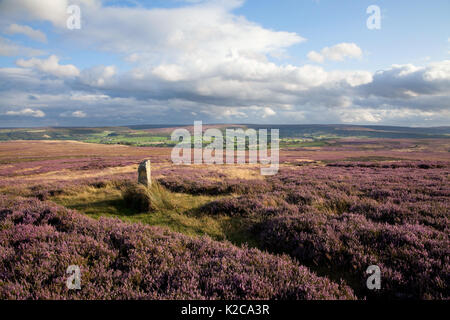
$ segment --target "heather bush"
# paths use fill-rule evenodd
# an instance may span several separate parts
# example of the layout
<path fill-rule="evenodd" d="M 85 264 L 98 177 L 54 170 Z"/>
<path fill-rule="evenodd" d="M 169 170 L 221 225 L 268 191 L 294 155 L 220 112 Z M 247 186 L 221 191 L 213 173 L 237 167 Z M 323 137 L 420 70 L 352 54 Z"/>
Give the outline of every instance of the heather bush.
<path fill-rule="evenodd" d="M 209 203 L 199 208 L 202 213 L 213 215 L 222 214 L 230 216 L 251 217 L 261 218 L 279 215 L 286 215 L 298 213 L 298 208 L 295 206 L 288 203 L 283 199 L 283 195 L 278 193 L 273 194 L 265 194 L 249 196 L 242 196 L 217 200 Z"/>
<path fill-rule="evenodd" d="M 360 297 L 373 294 L 366 290 L 365 285 L 366 276 L 365 271 L 369 265 L 379 265 L 382 271 L 382 291 L 376 296 L 388 298 L 415 298 L 423 299 L 432 298 L 436 299 L 449 298 L 450 268 L 449 250 L 450 246 L 448 233 L 441 232 L 425 226 L 408 224 L 394 225 L 373 222 L 360 215 L 346 213 L 339 216 L 329 216 L 315 212 L 286 217 L 276 217 L 263 222 L 257 229 L 262 247 L 274 252 L 283 252 L 295 257 L 302 263 L 315 269 L 326 270 L 327 274 L 341 274 L 348 277 L 349 282 Z"/>
<path fill-rule="evenodd" d="M 312 205 L 315 202 L 319 201 L 319 197 L 318 196 L 314 194 L 314 192 L 305 188 L 301 188 L 293 186 L 292 189 L 287 192 L 286 201 L 291 204 L 294 204 L 298 206 Z"/>
<path fill-rule="evenodd" d="M 166 188 L 171 191 L 179 193 L 184 193 L 196 195 L 200 194 L 211 195 L 242 194 L 251 194 L 269 192 L 272 188 L 265 181 L 259 180 L 222 179 L 218 181 L 214 180 L 211 180 L 211 177 L 198 176 L 196 175 L 186 176 L 174 175 L 172 176 L 163 177 L 158 179 L 159 183 Z"/>
<path fill-rule="evenodd" d="M 257 218 L 252 228 L 262 247 L 271 251 L 287 253 L 309 266 L 331 277 L 335 274 L 345 278 L 362 297 L 374 295 L 365 289 L 366 269 L 372 263 L 382 267 L 384 290 L 374 296 L 390 298 L 448 298 L 449 271 L 448 250 L 450 195 L 448 163 L 413 162 L 365 163 L 346 163 L 342 165 L 332 165 L 324 167 L 305 166 L 300 168 L 282 168 L 278 175 L 266 178 L 263 188 L 256 186 L 253 192 L 243 192 L 237 197 L 226 198 L 211 202 L 201 208 L 202 212 L 212 215 L 223 214 L 234 216 Z M 230 183 L 225 181 L 219 183 L 215 182 L 216 189 L 220 184 L 221 192 L 227 193 L 229 189 L 224 188 Z M 269 205 L 266 200 L 273 196 L 274 200 Z M 187 183 L 203 184 L 202 180 Z M 200 186 L 197 191 L 202 192 Z"/>
<path fill-rule="evenodd" d="M 145 226 L 140 224 L 127 224 L 117 220 L 103 218 L 98 221 L 50 203 L 32 199 L 0 197 L 0 299 L 235 299 L 354 299 L 353 291 L 345 284 L 337 284 L 324 277 L 319 277 L 287 256 L 275 256 L 253 249 L 235 247 L 228 243 L 219 243 L 207 238 L 191 238 L 161 228 Z M 68 290 L 65 283 L 68 276 L 65 271 L 69 265 L 79 265 L 81 269 L 81 290 Z"/>
<path fill-rule="evenodd" d="M 449 203 L 409 202 L 399 202 L 399 204 L 389 201 L 380 203 L 371 199 L 363 199 L 357 202 L 356 202 L 349 208 L 349 212 L 363 215 L 374 221 L 381 222 L 386 222 L 390 224 L 397 224 L 401 225 L 406 223 L 413 224 L 419 224 L 432 227 L 438 230 L 443 231 L 449 228 L 450 224 L 448 212 L 450 212 Z"/>
<path fill-rule="evenodd" d="M 338 214 L 348 211 L 363 214 L 365 209 L 372 211 L 378 207 L 399 206 L 408 213 L 400 215 L 406 219 L 387 218 L 389 214 L 385 214 L 385 222 L 395 223 L 412 222 L 425 223 L 436 226 L 438 225 L 432 221 L 435 219 L 440 221 L 440 229 L 447 222 L 450 205 L 450 188 L 448 178 L 450 171 L 446 169 L 435 169 L 425 170 L 405 168 L 388 169 L 373 167 L 366 168 L 358 167 L 319 167 L 321 168 L 283 169 L 278 176 L 268 178 L 268 182 L 273 185 L 274 190 L 285 193 L 287 202 L 297 205 L 301 209 L 306 206 L 307 210 L 313 205 L 326 211 L 331 211 Z"/>

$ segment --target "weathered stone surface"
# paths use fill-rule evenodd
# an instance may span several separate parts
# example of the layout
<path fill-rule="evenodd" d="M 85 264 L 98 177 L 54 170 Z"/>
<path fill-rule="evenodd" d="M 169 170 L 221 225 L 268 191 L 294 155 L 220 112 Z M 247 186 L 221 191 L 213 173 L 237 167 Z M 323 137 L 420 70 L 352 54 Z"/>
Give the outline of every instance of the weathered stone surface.
<path fill-rule="evenodd" d="M 141 162 L 138 169 L 138 183 L 139 183 L 147 187 L 150 187 L 152 182 L 151 179 L 151 162 L 150 160 L 146 160 L 146 161 Z"/>

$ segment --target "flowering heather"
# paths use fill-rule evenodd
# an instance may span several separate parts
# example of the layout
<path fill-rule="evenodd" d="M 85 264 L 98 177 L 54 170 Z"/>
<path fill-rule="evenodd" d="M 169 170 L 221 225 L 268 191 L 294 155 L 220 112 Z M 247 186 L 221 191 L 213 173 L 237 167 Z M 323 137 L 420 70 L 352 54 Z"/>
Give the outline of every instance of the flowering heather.
<path fill-rule="evenodd" d="M 262 218 L 267 217 L 281 215 L 297 214 L 299 212 L 298 207 L 290 204 L 283 200 L 283 195 L 274 193 L 269 195 L 265 194 L 254 196 L 242 196 L 235 198 L 226 198 L 214 201 L 207 204 L 200 208 L 201 212 L 211 215 L 222 214 L 231 216 L 250 217 Z"/>
<path fill-rule="evenodd" d="M 335 276 L 344 277 L 361 298 L 375 295 L 365 289 L 366 269 L 371 264 L 380 265 L 383 275 L 383 290 L 374 296 L 388 298 L 448 298 L 450 278 L 449 267 L 449 225 L 450 201 L 449 164 L 421 163 L 417 165 L 404 164 L 393 166 L 342 166 L 308 167 L 284 169 L 276 176 L 267 179 L 267 189 L 276 190 L 268 193 L 256 188 L 253 193 L 214 201 L 202 207 L 202 212 L 210 215 L 219 214 L 255 218 L 252 228 L 260 243 L 261 247 L 270 251 L 287 253 L 301 262 L 331 277 Z"/>
<path fill-rule="evenodd" d="M 432 227 L 438 230 L 448 232 L 450 226 L 449 222 L 450 202 L 435 202 L 429 201 L 425 202 L 413 201 L 395 202 L 390 200 L 380 203 L 372 199 L 363 199 L 351 205 L 348 211 L 354 213 L 361 214 L 374 221 L 385 222 L 392 224 L 402 224 L 406 223 L 413 224 L 419 224 Z"/>
<path fill-rule="evenodd" d="M 265 222 L 258 229 L 261 246 L 274 252 L 285 252 L 296 258 L 303 264 L 322 270 L 326 269 L 329 274 L 346 274 L 355 291 L 362 296 L 371 294 L 365 289 L 365 281 L 367 277 L 365 271 L 369 265 L 378 265 L 382 271 L 382 290 L 378 295 L 387 298 L 449 299 L 450 274 L 449 235 L 425 226 L 406 224 L 393 226 L 389 224 L 372 222 L 361 215 L 349 214 L 344 214 L 338 217 L 315 213 L 306 213 L 295 216 L 286 216 L 273 218 Z"/>
<path fill-rule="evenodd" d="M 267 192 L 271 191 L 272 188 L 265 181 L 259 180 L 223 179 L 219 181 L 211 180 L 211 177 L 204 177 L 193 174 L 189 176 L 183 175 L 177 175 L 165 177 L 158 179 L 161 185 L 174 192 L 193 194 L 199 194 L 216 195 L 236 193 L 237 194 L 243 194 Z"/>
<path fill-rule="evenodd" d="M 96 221 L 75 212 L 35 199 L 11 198 L 0 195 L 0 299 L 354 299 L 353 291 L 343 284 L 339 285 L 323 277 L 319 277 L 288 257 L 271 255 L 255 249 L 237 248 L 228 243 L 219 243 L 207 238 L 191 238 L 164 229 L 135 224 L 127 224 L 116 220 L 104 218 Z M 79 265 L 81 269 L 81 291 L 69 291 L 65 284 L 67 277 L 65 271 L 69 265 Z"/>
<path fill-rule="evenodd" d="M 49 181 L 47 180 L 31 182 L 25 181 L 19 181 L 12 186 L 10 181 L 0 181 L 0 188 L 4 188 L 2 191 L 7 194 L 18 195 L 25 197 L 35 197 L 41 200 L 46 200 L 53 196 L 77 190 L 86 186 L 101 188 L 109 185 L 113 185 L 119 187 L 137 179 L 137 173 L 124 173 L 126 174 L 103 175 L 98 177 L 86 178 L 81 178 L 69 180 L 63 180 Z"/>
<path fill-rule="evenodd" d="M 434 168 L 425 170 L 418 168 L 413 169 L 404 167 L 396 168 L 358 167 L 349 168 L 345 167 L 307 167 L 299 169 L 284 170 L 277 176 L 270 178 L 268 182 L 272 184 L 274 189 L 286 193 L 286 201 L 298 205 L 301 209 L 307 206 L 313 206 L 323 211 L 329 211 L 333 213 L 353 212 L 365 215 L 376 220 L 400 224 L 405 222 L 429 225 L 443 230 L 449 225 L 450 199 L 449 166 L 442 168 Z"/>
<path fill-rule="evenodd" d="M 342 162 L 330 163 L 326 166 L 333 167 L 351 167 L 374 168 L 416 168 L 425 169 L 444 168 L 448 167 L 448 163 L 441 161 L 433 161 L 435 162 L 428 161 L 406 162 L 408 161 L 392 162 L 359 162 L 356 161 L 352 162 Z"/>
<path fill-rule="evenodd" d="M 85 158 L 67 159 L 47 160 L 35 161 L 19 162 L 2 169 L 0 169 L 0 176 L 8 177 L 21 176 L 27 176 L 65 170 L 75 171 L 82 170 L 102 170 L 108 168 L 129 166 L 134 164 L 139 161 L 139 158 L 132 157 L 112 158 L 114 159 L 106 158 Z"/>

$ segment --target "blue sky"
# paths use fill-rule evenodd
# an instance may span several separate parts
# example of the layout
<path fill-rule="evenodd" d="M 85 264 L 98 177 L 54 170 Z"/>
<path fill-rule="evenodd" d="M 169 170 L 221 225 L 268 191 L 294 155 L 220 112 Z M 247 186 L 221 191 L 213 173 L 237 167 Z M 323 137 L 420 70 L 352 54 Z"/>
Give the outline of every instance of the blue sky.
<path fill-rule="evenodd" d="M 293 61 L 298 63 L 307 62 L 304 58 L 308 51 L 332 45 L 338 42 L 355 42 L 369 54 L 367 58 L 347 66 L 349 67 L 362 66 L 370 70 L 376 71 L 392 64 L 404 64 L 414 62 L 419 62 L 428 57 L 434 60 L 448 59 L 448 35 L 450 31 L 450 1 L 438 0 L 431 3 L 425 1 L 411 0 L 380 1 L 368 0 L 342 0 L 338 1 L 328 0 L 307 1 L 289 0 L 276 2 L 268 0 L 249 0 L 235 13 L 242 14 L 253 21 L 260 21 L 265 27 L 282 30 L 297 32 L 309 40 L 300 46 L 295 46 L 292 51 Z M 366 8 L 373 4 L 378 5 L 382 13 L 382 26 L 380 30 L 373 31 L 366 28 L 367 13 Z"/>
<path fill-rule="evenodd" d="M 225 0 L 185 1 L 179 0 L 139 1 L 63 0 L 42 1 L 32 0 L 0 0 L 0 126 L 105 125 L 191 123 L 195 120 L 214 123 L 334 123 L 427 126 L 450 125 L 450 2 L 446 0 L 425 1 L 301 0 Z M 70 4 L 80 5 L 82 18 L 80 30 L 69 30 L 66 25 L 68 17 L 66 10 Z M 381 8 L 381 30 L 369 30 L 365 24 L 369 16 L 365 11 L 371 4 Z"/>

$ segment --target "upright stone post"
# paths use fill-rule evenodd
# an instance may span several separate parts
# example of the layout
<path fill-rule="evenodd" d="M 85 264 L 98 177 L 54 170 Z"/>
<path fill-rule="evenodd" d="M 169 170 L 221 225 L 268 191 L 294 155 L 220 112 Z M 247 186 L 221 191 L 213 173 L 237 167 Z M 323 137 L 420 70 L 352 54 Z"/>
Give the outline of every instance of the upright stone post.
<path fill-rule="evenodd" d="M 152 182 L 151 179 L 151 163 L 150 159 L 145 161 L 141 162 L 138 169 L 138 182 L 146 187 L 150 187 Z"/>

